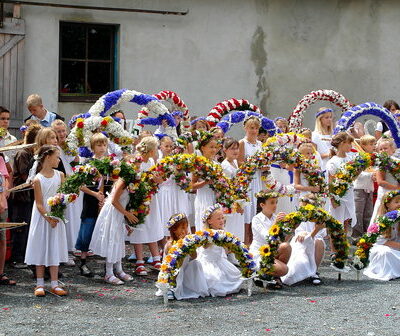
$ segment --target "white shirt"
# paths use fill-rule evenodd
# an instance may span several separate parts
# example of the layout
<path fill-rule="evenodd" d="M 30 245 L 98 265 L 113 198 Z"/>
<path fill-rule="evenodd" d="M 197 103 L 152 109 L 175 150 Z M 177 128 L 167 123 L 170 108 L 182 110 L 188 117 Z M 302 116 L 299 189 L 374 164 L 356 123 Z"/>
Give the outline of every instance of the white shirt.
<path fill-rule="evenodd" d="M 354 189 L 362 189 L 369 193 L 374 191 L 374 184 L 372 178 L 373 173 L 371 172 L 364 172 L 366 171 L 362 172 L 354 182 Z"/>
<path fill-rule="evenodd" d="M 256 259 L 259 255 L 259 248 L 265 244 L 266 244 L 266 237 L 269 236 L 269 230 L 274 223 L 276 218 L 274 213 L 270 219 L 261 212 L 260 212 L 255 216 L 253 217 L 251 225 L 252 225 L 253 240 L 250 247 L 250 251 Z"/>

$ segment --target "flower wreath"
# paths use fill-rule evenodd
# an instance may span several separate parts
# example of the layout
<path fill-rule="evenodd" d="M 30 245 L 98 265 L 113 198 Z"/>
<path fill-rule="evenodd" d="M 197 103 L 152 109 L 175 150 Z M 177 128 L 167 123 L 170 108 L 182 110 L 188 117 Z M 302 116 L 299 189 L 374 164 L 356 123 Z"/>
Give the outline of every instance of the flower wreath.
<path fill-rule="evenodd" d="M 378 217 L 377 221 L 368 228 L 367 233 L 362 236 L 356 244 L 357 248 L 355 252 L 353 257 L 352 264 L 358 271 L 368 266 L 369 262 L 369 258 L 370 250 L 375 242 L 377 241 L 378 236 L 384 233 L 390 229 L 394 225 L 398 223 L 400 219 L 400 210 L 396 210 L 386 213 L 385 215 Z M 396 196 L 400 194 L 400 192 L 396 190 Z"/>
<path fill-rule="evenodd" d="M 385 108 L 380 105 L 373 102 L 366 102 L 366 103 L 355 106 L 345 111 L 337 123 L 337 125 L 334 130 L 334 134 L 344 131 L 348 130 L 354 123 L 357 119 L 363 116 L 368 115 L 373 115 L 379 117 L 388 127 L 390 131 L 395 143 L 397 147 L 400 147 L 400 125 L 393 114 Z"/>
<path fill-rule="evenodd" d="M 217 104 L 211 109 L 206 118 L 206 119 L 211 126 L 215 126 L 219 122 L 223 116 L 231 111 L 236 110 L 250 110 L 258 113 L 263 114 L 259 107 L 255 106 L 245 99 L 237 99 L 233 98 L 228 100 L 223 101 Z"/>
<path fill-rule="evenodd" d="M 331 237 L 333 246 L 335 250 L 336 254 L 333 264 L 336 268 L 343 269 L 348 258 L 349 246 L 342 224 L 334 218 L 326 211 L 308 203 L 307 205 L 299 208 L 298 211 L 287 214 L 282 220 L 271 226 L 269 234 L 266 238 L 267 243 L 259 248 L 261 258 L 260 263 L 260 267 L 258 274 L 263 278 L 270 278 L 273 271 L 274 260 L 280 243 L 284 241 L 285 235 L 292 233 L 297 226 L 302 222 L 310 221 L 316 223 L 324 223 Z"/>
<path fill-rule="evenodd" d="M 206 224 L 207 221 L 213 213 L 214 212 L 219 209 L 223 209 L 223 206 L 222 208 L 221 204 L 216 203 L 216 204 L 210 206 L 206 209 L 202 215 L 201 219 L 203 224 Z"/>
<path fill-rule="evenodd" d="M 208 131 L 198 130 L 196 130 L 192 132 L 187 132 L 178 137 L 176 141 L 177 146 L 181 152 L 186 148 L 189 143 L 197 142 L 197 146 L 196 149 L 200 149 L 202 143 L 209 141 L 212 138 L 216 136 L 212 133 Z"/>
<path fill-rule="evenodd" d="M 169 289 L 173 290 L 176 285 L 176 278 L 183 263 L 185 257 L 196 251 L 197 248 L 212 243 L 218 246 L 224 247 L 234 253 L 240 265 L 243 278 L 250 278 L 255 274 L 256 268 L 256 263 L 254 262 L 252 254 L 250 254 L 248 248 L 237 237 L 230 233 L 222 230 L 214 230 L 208 229 L 203 231 L 198 231 L 194 234 L 189 234 L 184 238 L 179 240 L 169 249 L 168 253 L 163 260 L 156 285 L 165 294 Z"/>
<path fill-rule="evenodd" d="M 348 110 L 352 106 L 350 102 L 341 94 L 335 91 L 331 90 L 322 89 L 322 90 L 313 91 L 302 98 L 296 106 L 289 118 L 289 129 L 292 131 L 298 131 L 302 128 L 302 124 L 305 110 L 312 104 L 319 100 L 323 100 L 328 101 L 337 105 L 344 111 Z"/>
<path fill-rule="evenodd" d="M 170 218 L 166 225 L 169 230 L 172 226 L 173 226 L 178 222 L 186 218 L 187 218 L 186 214 L 182 213 L 180 213 Z"/>
<path fill-rule="evenodd" d="M 277 133 L 277 129 L 274 121 L 263 116 L 262 114 L 246 110 L 248 111 L 237 111 L 231 112 L 223 117 L 217 124 L 216 126 L 222 129 L 223 133 L 227 133 L 234 124 L 238 123 L 243 122 L 248 118 L 252 116 L 256 117 L 260 120 L 261 126 L 264 129 L 268 132 L 269 136 L 273 136 Z"/>

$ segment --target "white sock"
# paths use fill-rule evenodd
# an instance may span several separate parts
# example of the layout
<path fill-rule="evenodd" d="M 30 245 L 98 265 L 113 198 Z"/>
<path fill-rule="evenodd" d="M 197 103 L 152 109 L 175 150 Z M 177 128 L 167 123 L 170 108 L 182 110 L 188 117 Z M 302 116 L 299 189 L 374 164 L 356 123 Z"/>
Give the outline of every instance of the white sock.
<path fill-rule="evenodd" d="M 55 281 L 51 281 L 51 287 L 53 288 L 58 287 L 59 284 L 57 280 Z"/>
<path fill-rule="evenodd" d="M 144 260 L 138 260 L 137 259 L 136 264 L 144 264 Z"/>
<path fill-rule="evenodd" d="M 115 265 L 115 269 L 117 273 L 122 273 L 120 274 L 124 273 L 123 270 L 122 266 L 122 262 L 120 261 L 117 262 L 113 265 Z"/>
<path fill-rule="evenodd" d="M 44 278 L 37 278 L 37 286 L 41 286 L 44 287 Z"/>
<path fill-rule="evenodd" d="M 159 256 L 154 256 L 153 259 L 155 261 L 160 261 L 161 259 L 161 257 Z"/>
<path fill-rule="evenodd" d="M 109 277 L 114 276 L 113 267 L 114 264 L 112 263 L 106 262 L 106 277 Z"/>

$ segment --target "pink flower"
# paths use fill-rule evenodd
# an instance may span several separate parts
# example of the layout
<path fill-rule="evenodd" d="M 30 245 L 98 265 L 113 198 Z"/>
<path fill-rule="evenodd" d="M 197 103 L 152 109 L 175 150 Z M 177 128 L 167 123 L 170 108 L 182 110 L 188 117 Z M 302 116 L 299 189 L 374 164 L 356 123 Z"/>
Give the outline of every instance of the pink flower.
<path fill-rule="evenodd" d="M 368 233 L 378 233 L 379 231 L 379 227 L 377 223 L 374 223 L 370 225 L 367 230 Z"/>

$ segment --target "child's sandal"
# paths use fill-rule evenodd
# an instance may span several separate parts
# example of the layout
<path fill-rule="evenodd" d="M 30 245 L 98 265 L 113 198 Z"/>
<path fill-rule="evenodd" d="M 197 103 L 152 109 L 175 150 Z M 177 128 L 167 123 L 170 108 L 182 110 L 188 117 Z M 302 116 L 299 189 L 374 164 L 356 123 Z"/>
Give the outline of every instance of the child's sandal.
<path fill-rule="evenodd" d="M 117 273 L 116 275 L 120 280 L 127 281 L 132 281 L 133 279 L 134 278 L 130 275 L 125 273 L 126 272 L 120 272 L 122 273 Z"/>
<path fill-rule="evenodd" d="M 106 276 L 104 280 L 106 281 L 104 282 L 114 285 L 123 285 L 124 283 L 123 281 L 113 275 L 109 276 Z"/>
<path fill-rule="evenodd" d="M 0 285 L 14 286 L 16 285 L 16 281 L 14 280 L 9 279 L 6 274 L 7 273 L 2 273 L 4 274 L 0 274 Z"/>
<path fill-rule="evenodd" d="M 36 287 L 35 287 L 34 291 L 34 295 L 37 297 L 44 297 L 45 295 L 45 291 L 43 286 L 38 286 Z"/>
<path fill-rule="evenodd" d="M 137 264 L 137 266 L 135 272 L 136 275 L 144 276 L 148 274 L 146 268 L 145 269 L 144 264 Z"/>
<path fill-rule="evenodd" d="M 161 266 L 162 265 L 160 261 L 153 261 L 153 263 L 151 263 L 152 267 L 156 269 L 156 270 L 160 270 Z"/>
<path fill-rule="evenodd" d="M 58 286 L 55 287 L 50 290 L 51 292 L 52 293 L 59 296 L 64 296 L 68 295 L 68 294 L 67 290 L 64 289 Z"/>

